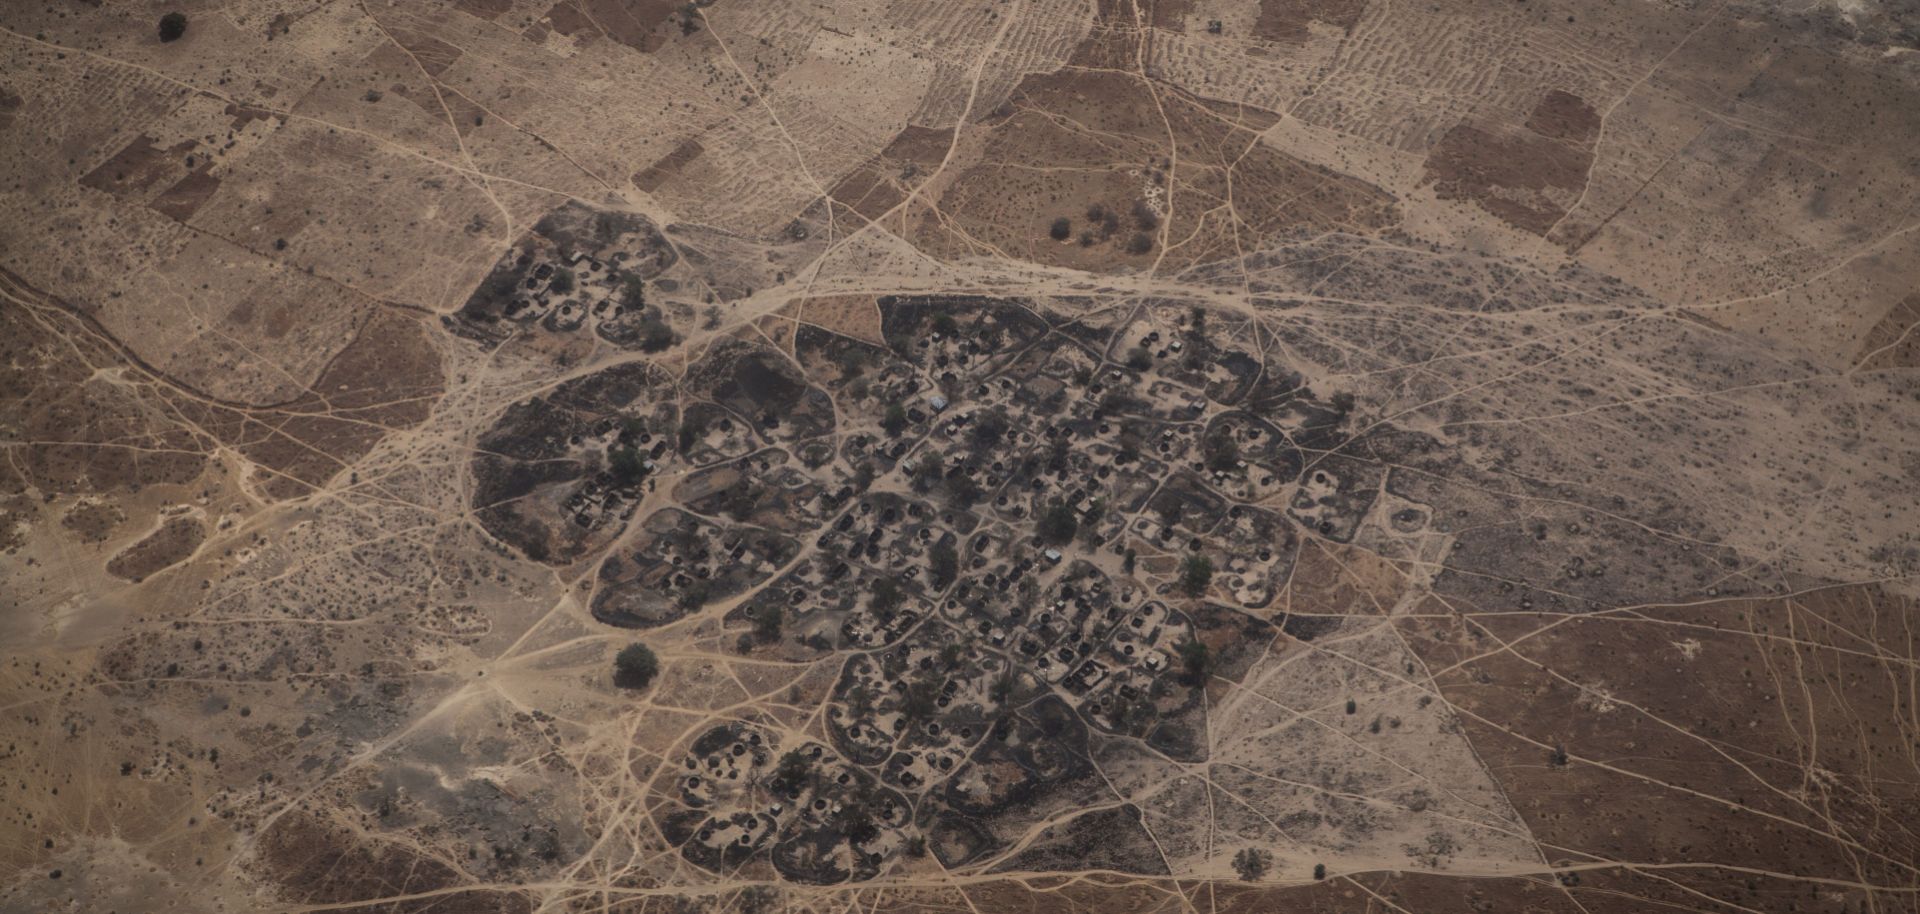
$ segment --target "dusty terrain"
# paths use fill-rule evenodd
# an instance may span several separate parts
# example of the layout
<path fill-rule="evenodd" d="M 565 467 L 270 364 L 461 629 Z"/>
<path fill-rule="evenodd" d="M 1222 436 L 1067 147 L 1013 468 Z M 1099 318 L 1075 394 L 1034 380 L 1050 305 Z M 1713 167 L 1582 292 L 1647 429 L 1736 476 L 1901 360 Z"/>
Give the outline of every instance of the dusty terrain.
<path fill-rule="evenodd" d="M 1899 0 L 1824 3 L 1523 0 L 819 0 L 264 0 L 166 5 L 50 0 L 0 6 L 0 911 L 687 912 L 1920 912 L 1920 11 Z M 615 672 L 615 654 L 642 643 L 658 658 L 651 682 Z M 155 23 L 177 6 L 187 31 L 163 42 Z"/>

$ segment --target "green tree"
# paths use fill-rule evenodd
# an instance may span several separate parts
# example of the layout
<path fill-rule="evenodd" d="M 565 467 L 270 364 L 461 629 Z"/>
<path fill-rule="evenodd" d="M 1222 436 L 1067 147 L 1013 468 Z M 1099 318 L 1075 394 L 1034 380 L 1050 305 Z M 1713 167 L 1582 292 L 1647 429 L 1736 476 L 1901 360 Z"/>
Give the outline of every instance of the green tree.
<path fill-rule="evenodd" d="M 929 551 L 930 568 L 932 585 L 935 590 L 943 590 L 956 579 L 958 568 L 958 556 L 953 544 L 943 540 L 934 545 Z"/>
<path fill-rule="evenodd" d="M 723 499 L 722 510 L 730 517 L 739 522 L 744 523 L 750 519 L 760 504 L 758 492 L 746 482 L 728 489 Z"/>
<path fill-rule="evenodd" d="M 1134 203 L 1132 209 L 1136 225 L 1144 231 L 1150 231 L 1158 227 L 1160 216 L 1145 199 L 1136 199 Z"/>
<path fill-rule="evenodd" d="M 938 701 L 941 686 L 933 677 L 915 679 L 909 682 L 900 712 L 910 721 L 918 721 L 931 718 L 938 709 Z"/>
<path fill-rule="evenodd" d="M 977 482 L 970 473 L 960 472 L 949 476 L 944 481 L 944 487 L 951 503 L 956 507 L 963 510 L 967 509 L 978 503 L 983 494 Z"/>
<path fill-rule="evenodd" d="M 575 276 L 571 270 L 565 267 L 557 267 L 550 280 L 549 287 L 554 293 L 565 294 L 570 292 L 576 287 Z"/>
<path fill-rule="evenodd" d="M 634 643 L 622 649 L 615 657 L 615 684 L 623 688 L 643 689 L 650 685 L 659 671 L 659 662 L 653 651 L 644 644 Z"/>
<path fill-rule="evenodd" d="M 777 603 L 769 602 L 756 607 L 751 614 L 755 634 L 762 642 L 771 642 L 777 640 L 782 634 L 785 614 Z"/>
<path fill-rule="evenodd" d="M 160 18 L 158 25 L 158 37 L 163 42 L 172 42 L 183 36 L 186 30 L 188 23 L 187 17 L 182 13 L 176 11 L 167 13 Z"/>
<path fill-rule="evenodd" d="M 1242 458 L 1241 452 L 1230 431 L 1223 429 L 1207 437 L 1204 446 L 1208 467 L 1213 470 L 1222 472 L 1234 470 Z"/>
<path fill-rule="evenodd" d="M 1193 684 L 1203 684 L 1209 674 L 1212 662 L 1210 647 L 1195 638 L 1188 638 L 1177 646 L 1185 676 Z"/>
<path fill-rule="evenodd" d="M 1051 224 L 1049 232 L 1050 237 L 1056 241 L 1066 241 L 1071 235 L 1071 221 L 1068 217 L 1062 216 L 1055 219 Z"/>
<path fill-rule="evenodd" d="M 884 431 L 891 437 L 899 437 L 906 428 L 909 418 L 905 407 L 897 402 L 889 405 L 881 424 Z"/>
<path fill-rule="evenodd" d="M 1241 881 L 1258 881 L 1268 872 L 1272 859 L 1271 853 L 1258 848 L 1243 848 L 1233 857 L 1232 864 Z"/>
<path fill-rule="evenodd" d="M 1107 500 L 1102 497 L 1095 497 L 1081 524 L 1087 543 L 1091 546 L 1098 544 L 1098 528 L 1107 510 Z"/>
<path fill-rule="evenodd" d="M 1203 555 L 1194 555 L 1188 557 L 1183 564 L 1180 586 L 1182 590 L 1190 596 L 1198 597 L 1205 593 L 1210 586 L 1214 572 L 1213 564 L 1209 558 Z"/>
<path fill-rule="evenodd" d="M 812 762 L 805 754 L 798 750 L 792 750 L 782 755 L 770 784 L 775 791 L 792 795 L 797 795 L 810 779 L 812 772 Z"/>
<path fill-rule="evenodd" d="M 640 277 L 630 274 L 623 277 L 621 292 L 621 304 L 627 311 L 639 311 L 645 307 L 645 283 Z"/>
<path fill-rule="evenodd" d="M 1011 665 L 1006 665 L 990 686 L 989 697 L 997 704 L 1005 704 L 1012 696 L 1018 685 L 1018 677 Z"/>
<path fill-rule="evenodd" d="M 877 616 L 890 617 L 904 600 L 904 594 L 897 579 L 891 576 L 876 579 L 871 591 L 870 608 Z"/>
<path fill-rule="evenodd" d="M 940 481 L 945 475 L 944 462 L 939 454 L 928 452 L 918 459 L 915 471 L 916 476 L 919 480 L 927 485 L 932 485 Z"/>
<path fill-rule="evenodd" d="M 863 802 L 856 800 L 844 803 L 836 818 L 841 832 L 852 845 L 861 845 L 873 840 L 879 833 L 870 813 Z"/>
<path fill-rule="evenodd" d="M 1313 878 L 1317 881 L 1326 879 L 1326 868 L 1324 864 L 1315 864 L 1313 871 Z"/>
<path fill-rule="evenodd" d="M 1076 511 L 1063 501 L 1056 501 L 1042 513 L 1038 526 L 1038 531 L 1043 541 L 1053 545 L 1063 545 L 1072 541 L 1078 529 L 1078 520 Z"/>
<path fill-rule="evenodd" d="M 1152 354 L 1143 346 L 1136 346 L 1129 351 L 1125 363 L 1131 368 L 1137 371 L 1144 371 L 1152 368 Z"/>
<path fill-rule="evenodd" d="M 973 421 L 973 426 L 970 432 L 970 438 L 975 447 L 983 450 L 998 445 L 1012 427 L 1006 415 L 996 409 L 981 413 Z"/>
<path fill-rule="evenodd" d="M 669 325 L 657 318 L 650 317 L 643 320 L 639 330 L 639 346 L 643 352 L 652 353 L 661 352 L 672 346 L 676 340 L 676 336 Z"/>
<path fill-rule="evenodd" d="M 636 448 L 629 446 L 617 446 L 608 451 L 608 469 L 617 486 L 632 486 L 643 480 L 647 473 L 643 459 Z"/>

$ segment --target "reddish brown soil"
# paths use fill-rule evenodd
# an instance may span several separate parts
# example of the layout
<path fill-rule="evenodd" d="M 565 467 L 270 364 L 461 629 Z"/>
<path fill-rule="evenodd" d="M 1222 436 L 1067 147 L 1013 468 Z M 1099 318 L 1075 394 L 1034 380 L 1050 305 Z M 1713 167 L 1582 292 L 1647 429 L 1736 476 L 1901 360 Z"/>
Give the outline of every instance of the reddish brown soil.
<path fill-rule="evenodd" d="M 1536 104 L 1525 125 L 1530 130 L 1547 138 L 1581 144 L 1587 143 L 1597 138 L 1601 122 L 1598 114 L 1586 100 L 1567 92 L 1556 89 L 1550 91 Z"/>
<path fill-rule="evenodd" d="M 1914 643 L 1909 639 L 1866 641 L 1859 633 L 1901 631 L 1914 610 L 1909 602 L 1868 587 L 1845 587 L 1790 599 L 1736 602 L 1567 618 L 1522 614 L 1426 619 L 1400 623 L 1408 641 L 1434 671 L 1444 698 L 1459 709 L 1466 733 L 1535 836 L 1565 858 L 1700 864 L 1661 875 L 1662 879 L 1761 910 L 1782 910 L 1783 894 L 1804 895 L 1807 884 L 1754 880 L 1734 869 L 1883 884 L 1903 883 L 1900 862 L 1920 859 L 1920 837 L 1892 823 L 1920 805 L 1920 777 L 1912 753 Z"/>
<path fill-rule="evenodd" d="M 106 540 L 114 529 L 127 518 L 119 506 L 111 502 L 97 503 L 75 505 L 62 519 L 62 525 L 79 536 L 82 542 L 95 543 Z"/>
<path fill-rule="evenodd" d="M 1221 258 L 1263 245 L 1272 235 L 1302 229 L 1369 231 L 1390 225 L 1397 217 L 1393 197 L 1353 177 L 1316 167 L 1258 143 L 1258 133 L 1276 120 L 1272 114 L 1158 89 L 1127 73 L 1069 68 L 1023 80 L 1009 104 L 983 122 L 987 130 L 978 159 L 941 191 L 936 210 L 917 212 L 911 240 L 952 257 L 992 251 L 1042 263 L 1091 270 L 1138 269 L 1158 262 L 1175 268 Z M 1061 216 L 1070 220 L 1069 242 L 1050 238 L 1049 227 Z M 1162 243 L 1178 243 L 1161 261 Z M 1095 211 L 1113 214 L 1104 223 Z"/>
<path fill-rule="evenodd" d="M 184 222 L 191 218 L 214 195 L 221 183 L 220 179 L 204 171 L 197 170 L 186 175 L 155 198 L 150 205 L 153 210 L 174 219 Z"/>
<path fill-rule="evenodd" d="M 237 429 L 233 439 L 244 454 L 282 474 L 266 487 L 270 494 L 286 497 L 302 494 L 363 454 L 389 431 L 423 422 L 442 391 L 441 361 L 416 318 L 391 311 L 375 312 L 359 334 L 322 373 L 309 394 L 276 408 L 248 410 L 241 416 L 225 416 L 224 426 Z"/>
<path fill-rule="evenodd" d="M 23 98 L 18 94 L 6 89 L 0 89 L 0 130 L 5 130 L 11 127 L 17 112 L 24 102 Z"/>
<path fill-rule="evenodd" d="M 1260 0 L 1259 13 L 1254 25 L 1254 36 L 1265 40 L 1289 44 L 1302 44 L 1311 34 L 1308 26 L 1315 21 L 1350 33 L 1367 7 L 1366 0 Z"/>
<path fill-rule="evenodd" d="M 455 0 L 454 4 L 457 9 L 468 14 L 491 21 L 512 9 L 512 0 Z"/>
<path fill-rule="evenodd" d="M 702 154 L 704 149 L 698 141 L 690 138 L 684 141 L 667 155 L 632 177 L 635 186 L 648 193 L 655 192 L 682 169 Z"/>
<path fill-rule="evenodd" d="M 51 305 L 28 312 L 19 306 L 0 309 L 0 401 L 0 412 L 20 440 L 36 442 L 33 446 L 15 448 L 14 464 L 23 482 L 46 492 L 84 494 L 191 481 L 202 473 L 208 442 L 173 421 L 154 389 L 130 385 L 85 383 L 97 369 L 125 364 L 104 333 L 74 313 Z M 11 273 L 0 271 L 0 280 L 12 293 L 31 300 L 38 295 Z"/>
<path fill-rule="evenodd" d="M 411 54 L 428 75 L 437 77 L 460 58 L 462 52 L 460 48 L 427 34 L 399 27 L 390 27 L 388 31 L 396 41 Z"/>
<path fill-rule="evenodd" d="M 157 147 L 155 138 L 142 134 L 79 180 L 83 186 L 124 198 L 140 198 L 158 188 L 176 181 L 189 168 L 182 164 L 197 144 L 190 139 L 166 148 Z"/>
<path fill-rule="evenodd" d="M 1433 183 L 1441 198 L 1469 200 L 1514 227 L 1542 236 L 1561 219 L 1586 182 L 1599 125 L 1598 115 L 1580 98 L 1558 91 L 1548 93 L 1533 109 L 1524 127 L 1492 123 L 1463 122 L 1448 130 L 1425 161 L 1426 181 Z"/>
<path fill-rule="evenodd" d="M 194 517 L 172 518 L 153 533 L 115 556 L 107 565 L 108 572 L 118 577 L 137 582 L 189 557 L 205 538 L 206 532 L 204 525 Z"/>
<path fill-rule="evenodd" d="M 675 0 L 560 0 L 547 14 L 555 31 L 568 36 L 599 35 L 642 52 L 650 53 L 660 48 L 679 27 L 666 24 L 684 4 Z"/>
<path fill-rule="evenodd" d="M 486 889 L 459 890 L 466 878 L 447 864 L 394 843 L 359 836 L 346 828 L 329 824 L 297 812 L 284 816 L 258 838 L 256 867 L 290 902 L 305 905 L 345 905 L 357 900 L 412 895 L 426 896 L 397 902 L 333 908 L 340 911 L 420 914 L 456 911 L 478 914 L 521 914 L 532 909 L 525 896 Z"/>
<path fill-rule="evenodd" d="M 1866 335 L 1859 349 L 1855 367 L 1860 370 L 1876 370 L 1920 367 L 1920 292 L 1910 295 L 1894 306 Z"/>
<path fill-rule="evenodd" d="M 357 336 L 324 370 L 309 393 L 284 405 L 250 407 L 211 399 L 162 376 L 130 357 L 100 329 L 71 312 L 49 306 L 43 313 L 60 324 L 72 346 L 57 342 L 51 333 L 14 308 L 0 315 L 0 389 L 20 392 L 0 404 L 35 447 L 21 449 L 19 468 L 32 483 L 49 492 L 82 493 L 190 481 L 201 473 L 212 435 L 275 474 L 265 489 L 282 498 L 305 492 L 363 454 L 388 432 L 423 422 L 442 389 L 439 358 L 415 317 L 394 311 L 374 311 Z M 148 382 L 147 388 L 84 383 L 96 368 L 128 368 L 133 380 Z"/>
<path fill-rule="evenodd" d="M 908 126 L 882 152 L 842 179 L 829 193 L 835 200 L 868 220 L 877 219 L 903 201 L 912 188 L 922 183 L 945 158 L 952 141 L 953 130 Z"/>

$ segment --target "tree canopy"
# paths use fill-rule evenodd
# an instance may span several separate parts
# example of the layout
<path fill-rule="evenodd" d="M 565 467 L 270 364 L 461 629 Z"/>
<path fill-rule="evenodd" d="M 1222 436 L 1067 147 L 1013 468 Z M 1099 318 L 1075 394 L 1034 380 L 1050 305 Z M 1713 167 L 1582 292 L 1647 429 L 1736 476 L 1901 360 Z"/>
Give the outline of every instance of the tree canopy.
<path fill-rule="evenodd" d="M 621 687 L 635 689 L 645 689 L 658 674 L 659 662 L 653 651 L 644 644 L 634 643 L 622 649 L 615 657 L 615 683 Z"/>

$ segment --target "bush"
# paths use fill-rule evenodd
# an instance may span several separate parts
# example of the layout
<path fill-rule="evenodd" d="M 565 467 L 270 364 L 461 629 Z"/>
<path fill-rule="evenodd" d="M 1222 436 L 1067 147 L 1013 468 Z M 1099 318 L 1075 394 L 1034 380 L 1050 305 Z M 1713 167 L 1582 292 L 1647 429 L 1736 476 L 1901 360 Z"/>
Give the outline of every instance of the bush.
<path fill-rule="evenodd" d="M 843 805 L 836 817 L 837 823 L 843 835 L 850 844 L 861 845 L 871 841 L 879 835 L 878 828 L 874 825 L 872 816 L 861 802 L 850 802 Z"/>
<path fill-rule="evenodd" d="M 642 352 L 657 353 L 671 347 L 675 341 L 675 335 L 670 326 L 656 318 L 648 318 L 642 322 L 639 332 L 639 344 Z"/>
<path fill-rule="evenodd" d="M 1038 526 L 1038 531 L 1043 541 L 1053 545 L 1063 545 L 1072 541 L 1078 529 L 1078 521 L 1075 510 L 1064 502 L 1057 501 L 1042 514 Z"/>
<path fill-rule="evenodd" d="M 1081 530 L 1084 539 L 1089 547 L 1096 547 L 1100 545 L 1099 527 L 1107 511 L 1107 504 L 1105 498 L 1095 497 L 1081 525 Z"/>
<path fill-rule="evenodd" d="M 644 644 L 636 643 L 623 648 L 615 657 L 615 684 L 623 688 L 643 689 L 649 686 L 658 673 L 659 665 L 656 655 Z"/>
<path fill-rule="evenodd" d="M 622 279 L 621 300 L 621 305 L 629 311 L 639 311 L 645 307 L 645 282 L 637 276 L 627 275 Z"/>
<path fill-rule="evenodd" d="M 772 786 L 776 791 L 789 794 L 797 794 L 808 782 L 812 773 L 812 762 L 799 750 L 793 750 L 786 753 L 781 757 L 772 780 Z"/>
<path fill-rule="evenodd" d="M 931 677 L 914 679 L 908 683 L 905 698 L 900 709 L 902 715 L 909 721 L 919 721 L 931 718 L 938 710 L 938 702 L 942 686 L 940 682 Z"/>
<path fill-rule="evenodd" d="M 872 587 L 869 608 L 876 615 L 888 619 L 904 600 L 905 596 L 896 578 L 889 576 L 877 579 Z"/>
<path fill-rule="evenodd" d="M 1230 431 L 1222 429 L 1207 438 L 1203 445 L 1209 469 L 1225 472 L 1235 470 L 1242 457 L 1240 450 Z"/>
<path fill-rule="evenodd" d="M 1005 704 L 1013 695 L 1018 686 L 1018 678 L 1011 665 L 1008 665 L 994 681 L 990 687 L 989 698 L 997 704 Z"/>
<path fill-rule="evenodd" d="M 642 458 L 636 448 L 629 446 L 619 446 L 610 450 L 608 456 L 608 469 L 617 486 L 632 486 L 643 480 L 647 472 Z"/>
<path fill-rule="evenodd" d="M 163 42 L 172 42 L 182 37 L 186 30 L 188 23 L 187 17 L 182 12 L 168 12 L 159 19 L 158 30 L 159 39 Z"/>
<path fill-rule="evenodd" d="M 958 572 L 958 556 L 954 546 L 943 540 L 932 547 L 929 551 L 930 568 L 932 576 L 932 585 L 935 590 L 942 590 L 952 583 Z"/>
<path fill-rule="evenodd" d="M 1205 593 L 1210 586 L 1214 571 L 1211 560 L 1203 555 L 1193 555 L 1184 561 L 1180 584 L 1182 590 L 1190 596 L 1197 597 Z"/>
<path fill-rule="evenodd" d="M 969 509 L 980 500 L 983 494 L 973 477 L 965 473 L 957 473 L 947 477 L 944 484 L 948 497 L 953 505 L 962 510 Z"/>
<path fill-rule="evenodd" d="M 908 416 L 904 407 L 897 402 L 889 405 L 881 425 L 884 431 L 891 437 L 899 437 L 905 429 L 908 423 Z"/>
<path fill-rule="evenodd" d="M 1242 881 L 1258 881 L 1268 872 L 1272 859 L 1271 853 L 1261 849 L 1251 848 L 1244 848 L 1234 855 L 1232 865 Z"/>
<path fill-rule="evenodd" d="M 1196 639 L 1190 638 L 1177 646 L 1185 674 L 1190 682 L 1195 685 L 1204 684 L 1210 671 L 1211 663 L 1211 652 L 1207 645 Z"/>
<path fill-rule="evenodd" d="M 1140 232 L 1133 235 L 1127 245 L 1127 252 L 1134 255 L 1142 255 L 1152 250 L 1154 242 L 1152 236 L 1145 232 Z"/>
<path fill-rule="evenodd" d="M 998 445 L 1010 430 L 1012 426 L 1005 414 L 996 409 L 978 414 L 973 420 L 973 425 L 969 436 L 976 448 L 985 449 Z"/>
<path fill-rule="evenodd" d="M 929 452 L 917 459 L 914 469 L 914 475 L 918 481 L 930 486 L 944 479 L 946 473 L 943 458 L 937 453 Z"/>
<path fill-rule="evenodd" d="M 1134 202 L 1132 211 L 1136 224 L 1144 231 L 1151 231 L 1158 227 L 1159 221 L 1159 215 L 1145 199 L 1139 199 Z"/>
<path fill-rule="evenodd" d="M 1066 241 L 1070 236 L 1072 231 L 1070 218 L 1063 216 L 1057 218 L 1052 222 L 1049 233 L 1051 238 L 1057 241 Z"/>
<path fill-rule="evenodd" d="M 783 631 L 784 619 L 783 612 L 780 606 L 774 603 L 767 603 L 753 609 L 751 616 L 754 626 L 754 633 L 762 642 L 771 642 L 777 640 Z"/>

